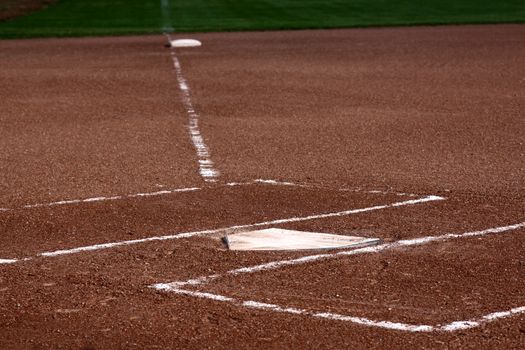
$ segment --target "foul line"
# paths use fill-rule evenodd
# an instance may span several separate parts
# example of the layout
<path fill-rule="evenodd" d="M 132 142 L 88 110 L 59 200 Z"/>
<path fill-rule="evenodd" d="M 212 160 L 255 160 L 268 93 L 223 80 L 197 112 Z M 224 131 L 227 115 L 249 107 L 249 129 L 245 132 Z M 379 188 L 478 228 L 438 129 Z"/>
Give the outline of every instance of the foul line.
<path fill-rule="evenodd" d="M 174 28 L 172 27 L 171 20 L 171 11 L 170 0 L 160 0 L 163 24 L 163 28 L 162 29 L 164 33 L 168 33 L 173 32 Z"/>
<path fill-rule="evenodd" d="M 338 257 L 381 252 L 385 250 L 404 247 L 424 245 L 433 242 L 440 242 L 455 239 L 484 236 L 492 234 L 496 234 L 525 228 L 525 221 L 517 224 L 458 234 L 446 234 L 439 236 L 430 236 L 394 242 L 376 246 L 363 248 L 331 254 L 323 254 L 307 256 L 296 259 L 275 261 L 269 263 L 231 270 L 225 273 L 201 277 L 189 280 L 155 284 L 149 287 L 162 291 L 172 292 L 178 294 L 224 302 L 228 302 L 238 306 L 282 313 L 286 313 L 348 322 L 373 327 L 402 331 L 417 332 L 454 331 L 474 328 L 486 323 L 520 314 L 525 313 L 525 306 L 515 308 L 505 311 L 491 313 L 478 318 L 468 320 L 456 321 L 443 325 L 421 325 L 387 321 L 378 321 L 361 317 L 344 315 L 327 312 L 317 312 L 248 300 L 235 299 L 227 296 L 183 289 L 181 287 L 189 285 L 200 285 L 225 276 L 276 269 L 286 266 L 303 264 L 320 260 L 332 259 Z"/>
<path fill-rule="evenodd" d="M 213 234 L 230 231 L 244 229 L 250 229 L 263 226 L 305 221 L 334 217 L 338 217 L 384 209 L 405 206 L 434 201 L 444 200 L 446 198 L 430 195 L 418 199 L 414 199 L 388 204 L 356 209 L 347 210 L 343 211 L 298 217 L 294 217 L 261 222 L 252 224 L 238 225 L 225 228 L 188 232 L 162 236 L 157 236 L 140 239 L 114 242 L 85 246 L 69 249 L 38 253 L 35 257 L 53 257 L 80 253 L 90 251 L 95 251 L 156 241 L 160 241 L 173 240 L 198 236 Z M 21 259 L 8 259 L 0 260 L 0 264 L 15 263 L 15 262 L 31 260 L 33 256 Z"/>
<path fill-rule="evenodd" d="M 187 81 L 183 75 L 181 65 L 174 48 L 172 48 L 171 55 L 176 74 L 181 95 L 182 102 L 188 115 L 188 128 L 191 140 L 193 144 L 197 154 L 199 166 L 199 171 L 202 178 L 207 182 L 216 182 L 220 174 L 214 167 L 214 164 L 211 158 L 209 149 L 204 140 L 199 128 L 199 121 L 200 117 L 193 105 L 191 98 L 190 89 Z M 171 37 L 167 35 L 168 40 L 171 41 Z"/>

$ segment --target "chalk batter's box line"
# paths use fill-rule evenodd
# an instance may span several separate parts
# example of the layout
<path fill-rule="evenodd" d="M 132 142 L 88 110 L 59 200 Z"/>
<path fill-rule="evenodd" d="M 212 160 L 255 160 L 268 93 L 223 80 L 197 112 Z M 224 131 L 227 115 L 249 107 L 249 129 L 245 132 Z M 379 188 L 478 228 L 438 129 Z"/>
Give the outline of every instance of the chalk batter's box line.
<path fill-rule="evenodd" d="M 263 179 L 257 179 L 252 181 L 242 182 L 231 182 L 204 187 L 192 187 L 180 188 L 122 195 L 106 196 L 101 196 L 79 199 L 67 199 L 51 202 L 44 203 L 28 204 L 13 208 L 0 208 L 0 213 L 16 210 L 29 209 L 79 204 L 87 204 L 101 202 L 129 199 L 138 199 L 157 196 L 170 195 L 178 193 L 189 192 L 225 187 L 238 187 L 260 184 L 297 187 L 301 188 L 327 190 L 346 192 L 350 192 L 376 194 L 393 194 L 398 196 L 417 197 L 421 195 L 385 190 L 371 190 L 359 188 L 332 188 L 325 186 L 313 184 L 296 183 L 287 181 L 282 181 Z"/>
<path fill-rule="evenodd" d="M 356 316 L 343 315 L 329 312 L 319 312 L 250 300 L 242 300 L 227 296 L 200 291 L 188 290 L 188 286 L 200 286 L 225 276 L 236 276 L 242 274 L 279 269 L 284 267 L 349 256 L 377 253 L 402 247 L 410 247 L 423 245 L 435 242 L 441 242 L 472 237 L 480 237 L 525 229 L 525 221 L 516 224 L 457 234 L 446 234 L 438 236 L 429 236 L 383 244 L 378 246 L 368 247 L 328 254 L 322 254 L 307 256 L 295 259 L 276 261 L 258 265 L 231 270 L 225 273 L 205 276 L 184 281 L 177 281 L 169 283 L 161 283 L 150 286 L 155 289 L 193 297 L 229 303 L 242 307 L 267 311 L 299 315 L 332 320 L 343 321 L 366 326 L 399 331 L 418 332 L 449 332 L 479 327 L 483 324 L 525 313 L 525 306 L 516 307 L 509 310 L 494 312 L 474 319 L 455 321 L 450 323 L 437 325 L 413 324 L 380 320 L 374 320 Z"/>
<path fill-rule="evenodd" d="M 34 260 L 36 258 L 46 258 L 83 253 L 86 252 L 114 249 L 120 247 L 162 241 L 174 240 L 221 233 L 230 232 L 238 230 L 247 230 L 256 228 L 272 226 L 290 223 L 346 216 L 390 208 L 394 208 L 419 204 L 428 202 L 445 200 L 444 197 L 430 195 L 425 197 L 409 199 L 403 201 L 369 207 L 345 210 L 345 211 L 316 214 L 300 217 L 293 217 L 273 220 L 243 225 L 239 225 L 223 228 L 198 231 L 177 233 L 160 236 L 155 236 L 138 239 L 122 241 L 111 242 L 51 251 L 42 252 L 32 256 L 20 258 L 8 258 L 0 259 L 0 265 L 12 264 Z"/>

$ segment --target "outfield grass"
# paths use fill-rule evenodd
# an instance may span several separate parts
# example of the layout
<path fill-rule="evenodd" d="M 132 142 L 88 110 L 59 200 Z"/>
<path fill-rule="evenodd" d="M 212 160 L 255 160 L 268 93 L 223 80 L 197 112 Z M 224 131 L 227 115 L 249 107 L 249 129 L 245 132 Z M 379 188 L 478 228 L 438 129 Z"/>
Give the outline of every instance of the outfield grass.
<path fill-rule="evenodd" d="M 0 23 L 0 38 L 31 37 L 111 35 L 157 33 L 169 25 L 177 32 L 200 31 L 269 30 L 282 29 L 366 27 L 371 26 L 395 26 L 399 25 L 525 22 L 525 0 L 427 0 L 423 1 L 411 0 L 364 0 L 59 0 L 56 4 L 28 16 Z M 161 3 L 165 1 L 169 6 L 168 11 L 163 15 Z"/>

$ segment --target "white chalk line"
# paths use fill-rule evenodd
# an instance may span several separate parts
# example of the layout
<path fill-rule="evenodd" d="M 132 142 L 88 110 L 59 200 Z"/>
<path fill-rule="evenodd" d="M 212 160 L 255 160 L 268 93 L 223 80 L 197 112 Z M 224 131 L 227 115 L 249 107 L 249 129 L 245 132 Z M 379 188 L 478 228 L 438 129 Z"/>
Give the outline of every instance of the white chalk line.
<path fill-rule="evenodd" d="M 215 279 L 223 277 L 227 275 L 236 275 L 277 269 L 288 266 L 297 265 L 323 260 L 331 259 L 340 257 L 374 253 L 378 253 L 387 250 L 404 247 L 423 245 L 430 243 L 435 242 L 493 234 L 501 233 L 515 230 L 525 228 L 525 222 L 516 224 L 478 231 L 469 232 L 461 234 L 446 234 L 438 236 L 429 236 L 397 241 L 378 245 L 342 251 L 335 253 L 317 254 L 294 259 L 282 260 L 246 267 L 239 268 L 228 271 L 222 275 L 218 274 L 196 278 L 185 281 L 172 282 L 173 286 L 195 285 L 208 283 Z"/>
<path fill-rule="evenodd" d="M 292 314 L 352 323 L 370 327 L 374 327 L 397 331 L 418 332 L 451 332 L 479 327 L 483 324 L 525 313 L 525 306 L 518 307 L 505 311 L 494 312 L 480 317 L 468 320 L 456 321 L 442 325 L 411 324 L 399 322 L 373 320 L 363 317 L 351 316 L 328 312 L 316 312 L 298 308 L 282 306 L 275 304 L 264 303 L 251 300 L 242 300 L 222 295 L 204 292 L 192 291 L 183 289 L 166 284 L 157 284 L 153 287 L 160 291 L 164 291 L 194 297 L 229 303 L 242 307 L 257 309 L 267 311 Z"/>
<path fill-rule="evenodd" d="M 186 188 L 179 188 L 168 190 L 161 190 L 157 191 L 113 196 L 101 196 L 79 199 L 72 199 L 43 203 L 29 204 L 14 208 L 0 208 L 0 212 L 5 212 L 20 209 L 29 209 L 47 207 L 66 205 L 91 203 L 109 201 L 121 200 L 125 199 L 149 197 L 167 195 L 179 193 L 196 191 L 206 189 L 201 187 L 188 187 Z M 253 181 L 243 182 L 232 182 L 221 185 L 217 185 L 220 187 L 225 186 L 243 186 L 255 184 L 277 184 L 278 182 L 271 180 L 264 180 L 258 179 Z M 296 184 L 297 187 L 303 187 L 302 185 Z"/>
<path fill-rule="evenodd" d="M 303 187 L 301 188 L 318 189 L 333 190 L 332 187 L 316 184 L 296 183 L 288 181 L 269 180 L 261 179 L 257 179 L 256 182 L 272 185 L 286 186 Z M 376 190 L 364 189 L 359 187 L 355 188 L 343 188 L 345 187 L 336 189 L 339 191 L 352 192 L 357 192 L 375 194 L 393 194 L 399 196 L 415 197 L 419 197 L 420 195 L 412 193 L 399 192 L 395 191 L 383 190 Z"/>
<path fill-rule="evenodd" d="M 82 204 L 137 198 L 149 197 L 167 195 L 178 193 L 195 191 L 212 188 L 214 187 L 187 187 L 168 190 L 163 190 L 151 192 L 129 194 L 125 195 L 109 196 L 100 196 L 81 199 L 75 199 L 61 200 L 52 202 L 44 203 L 28 204 L 13 208 L 0 208 L 0 213 L 21 209 L 30 209 L 65 205 Z M 335 189 L 311 184 L 296 183 L 285 181 L 281 181 L 265 179 L 257 179 L 252 181 L 242 182 L 230 182 L 223 184 L 217 184 L 218 187 L 228 186 L 232 187 L 239 186 L 244 186 L 258 184 L 297 187 L 309 189 L 327 189 L 344 192 L 349 191 L 359 193 L 382 194 L 386 195 L 391 194 L 399 196 L 415 197 L 420 195 L 398 192 L 394 192 L 375 190 L 366 190 L 359 188 L 354 189 L 344 188 L 339 188 Z"/>
<path fill-rule="evenodd" d="M 481 317 L 468 320 L 456 321 L 443 325 L 421 325 L 387 321 L 380 321 L 354 316 L 343 315 L 327 312 L 316 312 L 277 305 L 257 302 L 251 300 L 245 301 L 221 295 L 203 292 L 198 292 L 184 289 L 180 287 L 201 285 L 229 275 L 236 275 L 276 269 L 288 266 L 303 264 L 321 260 L 331 259 L 339 257 L 382 252 L 389 249 L 424 245 L 433 242 L 439 242 L 464 238 L 486 236 L 492 234 L 497 234 L 525 228 L 525 221 L 516 224 L 457 234 L 446 234 L 438 236 L 429 236 L 399 241 L 371 247 L 367 247 L 330 254 L 321 254 L 302 257 L 297 259 L 281 260 L 253 266 L 234 269 L 222 274 L 218 274 L 196 278 L 189 280 L 155 284 L 149 287 L 162 291 L 174 292 L 174 293 L 232 303 L 242 307 L 247 307 L 276 312 L 289 313 L 354 323 L 366 326 L 375 327 L 393 330 L 415 332 L 454 331 L 474 328 L 486 323 L 520 314 L 525 313 L 525 306 L 515 308 L 505 311 L 494 312 Z"/>
<path fill-rule="evenodd" d="M 57 201 L 53 202 L 32 204 L 23 205 L 19 207 L 13 208 L 4 208 L 0 209 L 0 211 L 4 212 L 16 210 L 21 209 L 30 209 L 46 207 L 60 206 L 64 205 L 81 204 L 101 202 L 107 201 L 111 201 L 135 198 L 159 196 L 171 194 L 201 190 L 203 188 L 195 187 L 190 187 L 188 188 L 182 188 L 142 193 L 137 193 L 124 195 L 110 196 L 103 196 L 80 199 L 64 200 Z"/>
<path fill-rule="evenodd" d="M 18 259 L 0 259 L 0 264 L 12 264 L 18 262 Z"/>
<path fill-rule="evenodd" d="M 162 13 L 163 27 L 162 29 L 164 33 L 169 33 L 173 32 L 174 28 L 172 27 L 171 20 L 171 11 L 170 0 L 160 0 L 161 10 Z"/>
<path fill-rule="evenodd" d="M 156 196 L 186 192 L 190 192 L 199 190 L 202 188 L 194 187 L 188 188 L 183 188 L 168 190 L 162 190 L 153 192 L 139 193 L 132 194 L 119 196 L 101 197 L 95 197 L 77 200 L 70 200 L 60 201 L 48 203 L 43 203 L 28 205 L 23 206 L 22 208 L 35 208 L 49 206 L 53 206 L 71 204 L 88 203 L 106 201 L 111 201 L 124 199 Z"/>
<path fill-rule="evenodd" d="M 218 170 L 215 170 L 214 163 L 211 159 L 209 148 L 206 144 L 200 131 L 199 124 L 200 117 L 193 105 L 189 85 L 182 72 L 182 67 L 174 49 L 172 47 L 171 55 L 180 91 L 181 91 L 181 99 L 189 119 L 188 120 L 188 129 L 190 137 L 197 154 L 200 176 L 207 182 L 216 182 L 220 174 Z M 171 42 L 171 37 L 166 35 L 169 41 Z"/>
<path fill-rule="evenodd" d="M 389 208 L 393 208 L 435 201 L 443 200 L 446 198 L 430 195 L 421 198 L 363 208 L 346 210 L 344 211 L 312 215 L 300 217 L 292 217 L 267 221 L 251 224 L 231 226 L 231 227 L 198 231 L 180 233 L 168 235 L 149 237 L 140 239 L 112 242 L 59 250 L 39 253 L 35 257 L 53 257 L 65 255 L 76 254 L 83 252 L 96 251 L 150 242 L 159 241 L 173 240 L 220 233 L 223 232 L 246 229 L 251 229 L 259 227 L 289 223 L 306 221 L 334 217 L 338 217 L 367 212 Z M 15 260 L 14 262 L 22 261 L 22 259 L 9 259 L 9 261 Z M 29 261 L 33 257 L 28 257 L 24 259 Z M 1 265 L 3 260 L 0 260 Z"/>

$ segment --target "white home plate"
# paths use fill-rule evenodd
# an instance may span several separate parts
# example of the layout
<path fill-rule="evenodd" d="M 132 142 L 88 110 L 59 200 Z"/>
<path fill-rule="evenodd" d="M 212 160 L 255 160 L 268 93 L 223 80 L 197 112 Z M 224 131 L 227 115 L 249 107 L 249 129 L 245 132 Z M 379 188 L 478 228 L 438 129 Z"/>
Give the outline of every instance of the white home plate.
<path fill-rule="evenodd" d="M 376 238 L 370 238 L 311 232 L 298 231 L 273 228 L 240 233 L 225 236 L 225 240 L 229 250 L 297 250 L 320 249 L 355 248 L 378 244 L 380 240 Z"/>
<path fill-rule="evenodd" d="M 174 40 L 170 41 L 171 48 L 172 47 L 196 47 L 201 46 L 201 42 L 197 40 L 193 39 L 176 39 L 178 40 Z"/>

